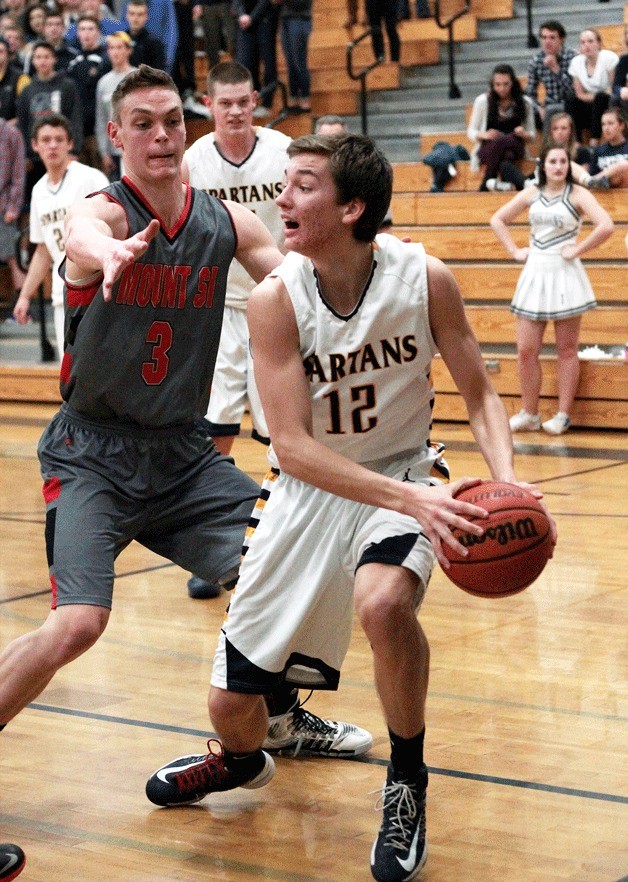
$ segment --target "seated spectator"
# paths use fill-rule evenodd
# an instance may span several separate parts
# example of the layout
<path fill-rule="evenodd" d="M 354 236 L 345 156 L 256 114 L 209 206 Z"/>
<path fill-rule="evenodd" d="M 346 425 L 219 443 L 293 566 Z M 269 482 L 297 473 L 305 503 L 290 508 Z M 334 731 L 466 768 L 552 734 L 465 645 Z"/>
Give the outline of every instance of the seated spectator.
<path fill-rule="evenodd" d="M 80 44 L 77 31 L 78 23 L 84 15 L 90 16 L 94 18 L 99 28 L 101 37 L 105 37 L 118 31 L 122 31 L 126 28 L 124 22 L 114 18 L 110 15 L 111 11 L 107 5 L 101 3 L 101 0 L 81 0 L 80 5 L 80 14 L 78 20 L 69 27 L 65 35 L 68 42 L 80 49 Z"/>
<path fill-rule="evenodd" d="M 93 15 L 81 14 L 77 26 L 77 32 L 80 48 L 79 53 L 69 66 L 67 74 L 76 84 L 82 106 L 83 128 L 83 149 L 80 157 L 82 162 L 95 168 L 100 168 L 101 160 L 98 150 L 95 133 L 96 115 L 96 92 L 98 81 L 111 67 L 106 46 L 102 40 L 98 21 Z"/>
<path fill-rule="evenodd" d="M 575 121 L 577 140 L 582 143 L 583 130 L 587 129 L 590 134 L 589 146 L 597 146 L 601 135 L 601 114 L 609 107 L 615 68 L 619 59 L 617 53 L 602 48 L 602 41 L 599 32 L 593 29 L 587 29 L 580 33 L 580 53 L 571 60 L 569 72 L 573 79 L 575 95 L 569 99 L 566 108 Z"/>
<path fill-rule="evenodd" d="M 210 69 L 220 61 L 220 53 L 223 48 L 233 57 L 235 52 L 237 27 L 230 0 L 202 0 L 194 5 L 194 14 L 200 18 L 204 34 L 206 52 Z"/>
<path fill-rule="evenodd" d="M 166 58 L 164 45 L 162 41 L 150 33 L 146 27 L 148 18 L 148 6 L 146 0 L 130 0 L 126 9 L 126 16 L 129 26 L 127 30 L 132 40 L 132 50 L 130 58 L 130 63 L 134 68 L 143 63 L 155 68 L 165 70 L 166 66 Z"/>
<path fill-rule="evenodd" d="M 43 28 L 46 14 L 46 10 L 44 6 L 38 3 L 31 3 L 20 17 L 19 23 L 22 28 L 28 46 L 40 39 L 44 39 Z"/>
<path fill-rule="evenodd" d="M 12 123 L 16 118 L 16 106 L 17 90 L 19 75 L 18 71 L 9 65 L 9 46 L 5 39 L 0 37 L 0 117 Z"/>
<path fill-rule="evenodd" d="M 288 108 L 295 109 L 305 112 L 309 112 L 311 108 L 310 93 L 310 73 L 308 65 L 308 43 L 312 28 L 312 0 L 280 0 L 281 10 L 281 45 L 288 69 L 288 79 L 289 89 Z"/>
<path fill-rule="evenodd" d="M 99 80 L 96 89 L 96 133 L 98 148 L 102 161 L 102 169 L 111 181 L 118 180 L 121 176 L 121 151 L 112 144 L 107 132 L 107 125 L 111 118 L 111 100 L 114 90 L 122 79 L 131 71 L 135 69 L 130 63 L 132 49 L 130 36 L 125 32 L 119 32 L 107 37 L 107 50 L 112 69 Z"/>
<path fill-rule="evenodd" d="M 11 16 L 7 16 L 7 21 L 2 23 L 0 29 L 0 33 L 7 43 L 9 48 L 9 65 L 21 75 L 23 72 L 23 61 L 21 55 L 24 45 L 24 37 L 22 29 L 14 20 Z M 20 86 L 17 87 L 19 92 Z"/>
<path fill-rule="evenodd" d="M 628 115 L 628 51 L 620 56 L 614 75 L 612 102 L 622 108 L 624 115 Z M 626 25 L 623 32 L 623 38 L 624 48 L 628 50 L 628 24 Z"/>
<path fill-rule="evenodd" d="M 14 291 L 18 295 L 25 277 L 17 262 L 15 251 L 15 244 L 18 236 L 17 221 L 23 209 L 25 181 L 25 153 L 23 140 L 18 129 L 8 123 L 6 119 L 0 118 L 0 260 L 7 264 L 10 269 Z"/>
<path fill-rule="evenodd" d="M 567 103 L 574 95 L 573 81 L 569 72 L 569 65 L 576 54 L 574 50 L 564 47 L 566 32 L 562 24 L 555 20 L 548 20 L 540 26 L 539 34 L 542 48 L 528 62 L 526 95 L 531 98 L 535 106 L 537 128 L 546 131 L 552 114 L 567 110 Z M 545 89 L 545 98 L 543 103 L 539 97 L 539 89 L 542 84 Z"/>
<path fill-rule="evenodd" d="M 482 164 L 485 170 L 479 190 L 495 189 L 501 165 L 505 161 L 516 162 L 524 158 L 526 142 L 534 140 L 536 136 L 532 103 L 528 97 L 523 95 L 519 82 L 512 67 L 506 64 L 500 64 L 495 67 L 492 73 L 488 92 L 480 95 L 475 99 L 467 133 L 469 139 L 475 142 L 471 157 L 472 169 L 476 170 Z"/>
<path fill-rule="evenodd" d="M 26 0 L 3 0 L 0 4 L 0 14 L 8 14 L 21 26 L 20 18 L 24 12 L 26 7 Z"/>
<path fill-rule="evenodd" d="M 627 124 L 620 108 L 614 107 L 606 111 L 602 117 L 602 131 L 604 139 L 604 143 L 594 148 L 589 170 L 590 177 L 585 179 L 584 184 L 590 189 L 607 189 L 611 187 L 628 187 L 628 155 Z"/>
<path fill-rule="evenodd" d="M 70 45 L 65 38 L 66 27 L 61 13 L 59 9 L 54 9 L 47 12 L 44 23 L 43 32 L 45 41 L 49 42 L 54 48 L 56 57 L 55 68 L 57 72 L 62 71 L 66 71 L 72 61 L 78 54 L 78 50 Z"/>
<path fill-rule="evenodd" d="M 330 114 L 319 117 L 316 121 L 314 127 L 314 134 L 332 135 L 345 134 L 348 132 L 345 122 L 342 117 Z"/>

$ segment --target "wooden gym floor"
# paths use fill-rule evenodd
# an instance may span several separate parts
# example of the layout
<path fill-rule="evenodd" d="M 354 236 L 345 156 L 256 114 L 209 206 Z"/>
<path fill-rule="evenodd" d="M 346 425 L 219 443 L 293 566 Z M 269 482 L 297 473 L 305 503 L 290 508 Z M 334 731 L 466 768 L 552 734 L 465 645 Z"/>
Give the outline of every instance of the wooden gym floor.
<path fill-rule="evenodd" d="M 426 759 L 431 770 L 428 809 L 429 858 L 420 878 L 426 882 L 616 882 L 628 872 L 625 668 L 628 469 L 625 434 L 587 431 L 552 439 L 538 432 L 517 442 L 519 477 L 539 482 L 558 524 L 560 540 L 555 557 L 534 587 L 513 598 L 491 601 L 468 597 L 436 570 L 421 614 L 432 648 Z M 28 852 L 24 882 L 159 882 L 207 880 L 294 882 L 367 882 L 369 853 L 379 821 L 372 792 L 382 786 L 389 745 L 373 687 L 368 644 L 356 627 L 339 692 L 314 694 L 309 706 L 321 714 L 354 721 L 374 732 L 374 748 L 362 761 L 280 758 L 274 782 L 260 791 L 239 790 L 209 798 L 194 808 L 157 810 L 144 797 L 144 781 L 155 768 L 178 755 L 203 752 L 208 725 L 205 700 L 214 646 L 227 598 L 192 602 L 186 593 L 186 573 L 134 544 L 118 559 L 114 609 L 108 629 L 96 647 L 59 674 L 41 696 L 1 734 L 0 841 L 16 841 Z M 49 604 L 43 537 L 44 514 L 36 455 L 36 442 L 53 409 L 47 406 L 2 404 L 0 414 L 0 644 L 40 624 Z M 447 442 L 452 473 L 488 475 L 465 424 L 437 424 L 433 438 Z M 265 467 L 263 450 L 245 437 L 236 447 L 237 462 L 260 480 Z"/>

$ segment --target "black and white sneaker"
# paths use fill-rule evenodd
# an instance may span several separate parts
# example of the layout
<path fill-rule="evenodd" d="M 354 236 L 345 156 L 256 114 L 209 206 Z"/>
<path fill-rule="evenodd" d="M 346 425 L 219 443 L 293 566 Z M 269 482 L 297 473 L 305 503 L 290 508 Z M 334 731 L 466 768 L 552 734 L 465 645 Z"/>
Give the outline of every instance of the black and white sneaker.
<path fill-rule="evenodd" d="M 26 860 L 23 850 L 18 846 L 14 844 L 0 844 L 0 879 L 3 882 L 8 882 L 17 878 L 24 868 Z"/>
<path fill-rule="evenodd" d="M 374 877 L 379 882 L 408 882 L 417 878 L 427 859 L 426 806 L 427 769 L 423 766 L 417 783 L 394 779 L 391 767 L 389 766 L 386 783 L 376 804 L 376 810 L 383 810 L 382 824 L 371 853 L 371 870 Z"/>
<path fill-rule="evenodd" d="M 149 800 L 158 806 L 176 806 L 197 803 L 210 793 L 222 792 L 241 787 L 249 789 L 257 789 L 268 783 L 274 775 L 275 767 L 272 757 L 261 750 L 256 754 L 243 760 L 239 760 L 231 767 L 226 766 L 221 742 L 215 739 L 211 739 L 207 742 L 209 751 L 206 755 L 181 757 L 158 769 L 149 779 L 146 785 L 146 794 Z"/>
<path fill-rule="evenodd" d="M 287 714 L 271 718 L 268 733 L 263 745 L 264 750 L 289 753 L 294 756 L 300 753 L 328 757 L 351 757 L 358 756 L 368 751 L 372 745 L 372 736 L 368 731 L 349 723 L 325 720 L 304 709 L 298 702 Z"/>

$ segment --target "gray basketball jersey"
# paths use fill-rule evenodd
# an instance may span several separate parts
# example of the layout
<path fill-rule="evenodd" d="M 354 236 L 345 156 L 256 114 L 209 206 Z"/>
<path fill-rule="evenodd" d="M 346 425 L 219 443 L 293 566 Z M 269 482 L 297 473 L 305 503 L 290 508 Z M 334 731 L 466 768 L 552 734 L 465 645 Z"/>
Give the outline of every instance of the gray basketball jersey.
<path fill-rule="evenodd" d="M 218 199 L 188 187 L 185 207 L 174 228 L 166 231 L 164 224 L 142 257 L 126 269 L 114 286 L 111 302 L 102 300 L 102 278 L 86 286 L 66 284 L 66 346 L 61 371 L 61 391 L 64 401 L 76 411 L 93 420 L 147 427 L 159 427 L 193 422 L 205 416 L 220 336 L 228 270 L 236 248 L 236 235 L 229 212 Z M 127 177 L 101 191 L 126 211 L 130 236 L 145 228 L 156 215 Z"/>

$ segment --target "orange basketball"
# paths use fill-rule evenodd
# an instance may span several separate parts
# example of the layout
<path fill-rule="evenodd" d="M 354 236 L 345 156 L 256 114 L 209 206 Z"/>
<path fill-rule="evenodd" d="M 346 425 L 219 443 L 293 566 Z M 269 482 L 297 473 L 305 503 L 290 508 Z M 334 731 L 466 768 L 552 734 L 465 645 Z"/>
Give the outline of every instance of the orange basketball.
<path fill-rule="evenodd" d="M 451 565 L 446 574 L 451 581 L 468 593 L 483 597 L 504 597 L 520 592 L 536 580 L 544 568 L 552 552 L 552 545 L 549 520 L 541 505 L 530 493 L 515 484 L 487 481 L 458 493 L 457 498 L 484 508 L 489 512 L 488 519 L 481 524 L 486 527 L 483 535 L 479 537 L 454 527 L 453 534 L 469 552 L 466 558 L 445 544 L 443 550 Z"/>

